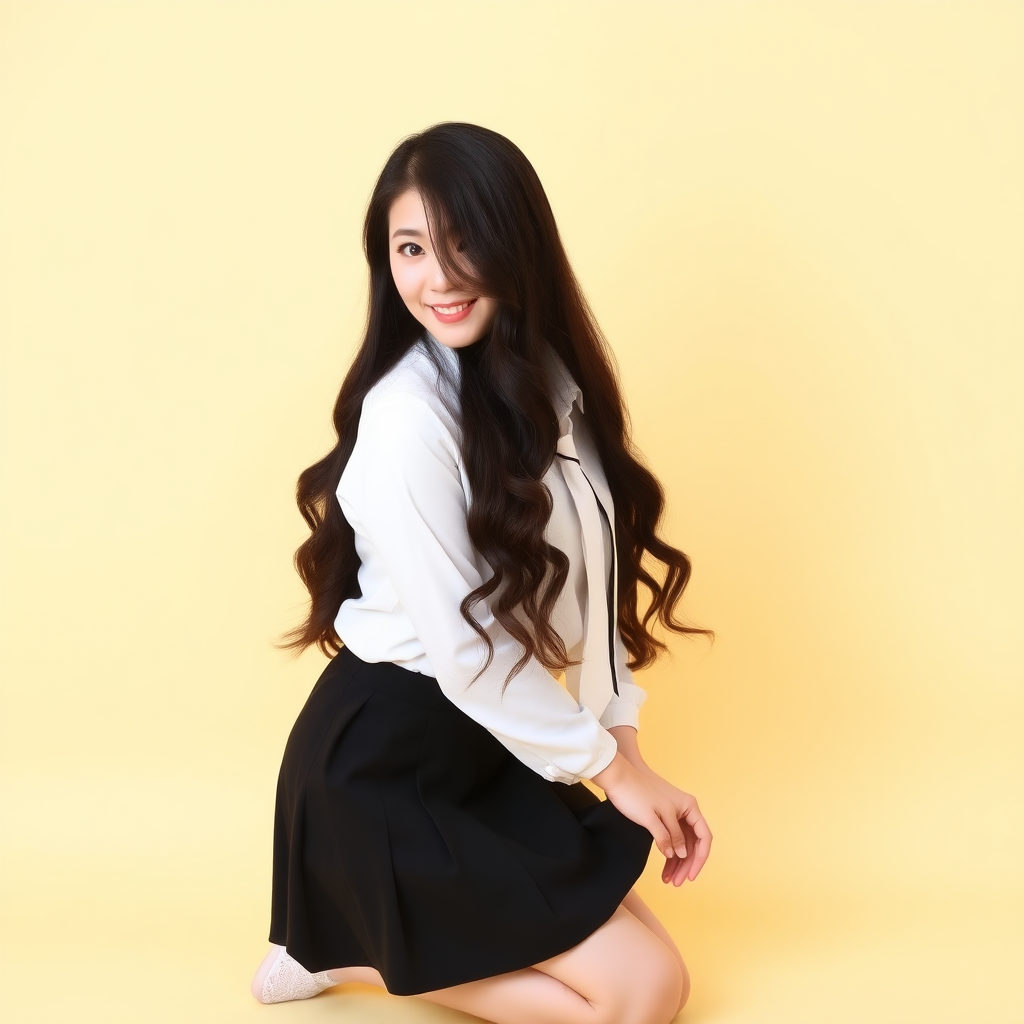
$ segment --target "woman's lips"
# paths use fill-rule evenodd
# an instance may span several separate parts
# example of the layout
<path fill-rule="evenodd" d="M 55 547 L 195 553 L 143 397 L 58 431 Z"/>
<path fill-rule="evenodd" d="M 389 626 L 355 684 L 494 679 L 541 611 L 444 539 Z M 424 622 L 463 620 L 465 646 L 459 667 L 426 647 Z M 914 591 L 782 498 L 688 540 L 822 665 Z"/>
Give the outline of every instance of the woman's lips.
<path fill-rule="evenodd" d="M 430 306 L 438 320 L 447 324 L 459 322 L 470 315 L 474 307 L 477 300 L 473 299 L 467 302 L 454 304 L 447 306 Z"/>

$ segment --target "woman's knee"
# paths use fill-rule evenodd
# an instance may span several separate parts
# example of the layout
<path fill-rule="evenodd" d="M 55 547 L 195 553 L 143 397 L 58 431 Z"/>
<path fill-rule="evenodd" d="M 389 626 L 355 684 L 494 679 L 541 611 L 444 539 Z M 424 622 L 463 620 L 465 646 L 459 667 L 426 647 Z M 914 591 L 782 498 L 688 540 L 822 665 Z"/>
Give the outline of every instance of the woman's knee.
<path fill-rule="evenodd" d="M 680 958 L 665 942 L 624 908 L 620 907 L 606 923 L 576 947 L 536 966 L 543 972 L 551 975 L 587 1000 L 592 1008 L 592 1024 L 667 1024 L 678 1012 L 686 979 Z"/>
<path fill-rule="evenodd" d="M 677 958 L 659 940 L 657 962 L 652 967 L 652 976 L 647 1020 L 652 1024 L 666 1024 L 674 1018 L 681 1008 L 688 993 L 688 976 Z"/>
<path fill-rule="evenodd" d="M 680 973 L 681 983 L 680 995 L 676 1011 L 677 1013 L 682 1010 L 689 998 L 691 986 L 690 978 L 688 970 L 683 959 L 679 957 L 675 959 Z"/>
<path fill-rule="evenodd" d="M 675 1012 L 679 1012 L 687 1002 L 690 992 L 690 977 L 684 960 L 670 934 L 654 913 L 643 901 L 634 888 L 623 901 L 622 906 L 661 941 L 671 953 L 680 974 L 680 990 Z"/>
<path fill-rule="evenodd" d="M 632 951 L 622 975 L 624 983 L 616 994 L 617 998 L 605 1005 L 608 1024 L 668 1024 L 678 1012 L 688 991 L 688 980 L 676 957 L 660 941 L 656 940 Z"/>

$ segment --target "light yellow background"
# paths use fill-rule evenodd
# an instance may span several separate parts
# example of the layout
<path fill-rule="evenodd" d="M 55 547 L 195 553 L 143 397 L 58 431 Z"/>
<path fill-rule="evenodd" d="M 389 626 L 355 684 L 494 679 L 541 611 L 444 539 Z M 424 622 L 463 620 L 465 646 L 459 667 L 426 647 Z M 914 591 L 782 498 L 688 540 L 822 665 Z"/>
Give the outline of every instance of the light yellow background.
<path fill-rule="evenodd" d="M 1022 1022 L 1024 620 L 1024 4 L 1014 3 L 438 2 L 426 3 L 4 3 L 0 9 L 0 309 L 3 439 L 2 998 L 5 1021 L 444 1021 L 459 1015 L 361 990 L 268 1010 L 246 991 L 268 928 L 273 789 L 284 738 L 323 661 L 317 654 L 290 661 L 270 645 L 299 616 L 304 596 L 289 559 L 306 532 L 291 501 L 296 474 L 330 446 L 329 410 L 363 324 L 365 288 L 358 230 L 379 166 L 400 137 L 441 119 L 469 119 L 508 134 L 537 166 L 572 258 L 617 356 L 640 444 L 669 493 L 668 535 L 694 558 L 688 615 L 719 632 L 716 646 L 672 641 L 673 656 L 648 673 L 643 738 L 653 763 L 699 797 L 717 836 L 712 861 L 694 886 L 664 890 L 653 861 L 641 890 L 676 934 L 695 976 L 689 1022 Z"/>

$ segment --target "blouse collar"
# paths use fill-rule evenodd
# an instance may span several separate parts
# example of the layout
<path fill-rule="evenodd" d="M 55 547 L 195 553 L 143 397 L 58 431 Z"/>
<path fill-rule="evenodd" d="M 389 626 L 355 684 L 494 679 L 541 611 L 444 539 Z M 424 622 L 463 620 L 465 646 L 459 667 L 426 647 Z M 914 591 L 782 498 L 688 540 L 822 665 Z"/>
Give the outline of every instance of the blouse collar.
<path fill-rule="evenodd" d="M 579 406 L 580 413 L 584 412 L 582 391 L 553 347 L 548 345 L 545 350 L 548 366 L 547 365 L 551 400 L 561 423 L 569 416 L 574 403 Z"/>

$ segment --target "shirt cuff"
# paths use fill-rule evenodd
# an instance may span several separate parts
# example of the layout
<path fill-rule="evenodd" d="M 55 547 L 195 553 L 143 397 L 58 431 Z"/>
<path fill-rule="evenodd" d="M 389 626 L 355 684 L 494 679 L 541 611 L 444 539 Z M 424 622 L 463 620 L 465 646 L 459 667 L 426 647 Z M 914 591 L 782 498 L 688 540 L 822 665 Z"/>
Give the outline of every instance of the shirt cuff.
<path fill-rule="evenodd" d="M 639 726 L 639 707 L 631 701 L 619 701 L 608 705 L 599 720 L 602 727 L 609 729 L 618 726 L 630 726 L 638 730 Z"/>
<path fill-rule="evenodd" d="M 544 764 L 539 767 L 539 773 L 549 781 L 572 785 L 584 779 L 589 779 L 599 773 L 611 763 L 618 751 L 617 742 L 611 734 L 605 730 L 601 750 L 589 764 L 577 774 L 573 774 L 558 766 L 550 763 Z"/>

